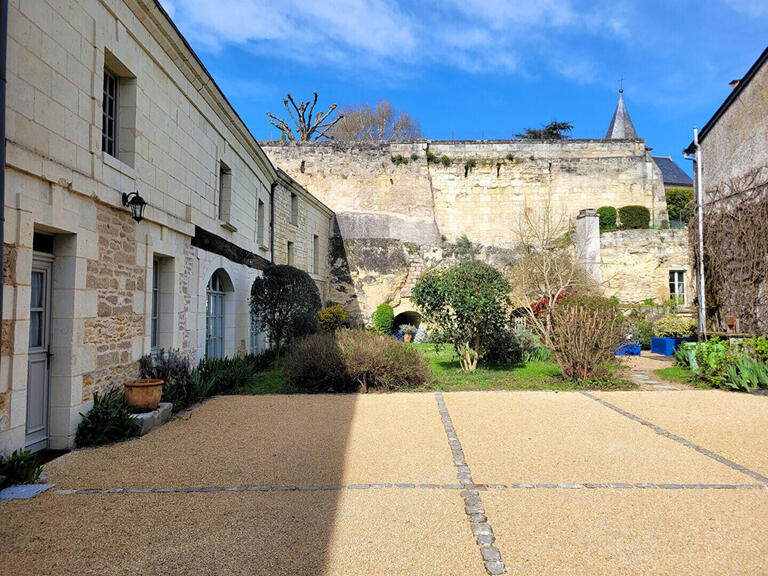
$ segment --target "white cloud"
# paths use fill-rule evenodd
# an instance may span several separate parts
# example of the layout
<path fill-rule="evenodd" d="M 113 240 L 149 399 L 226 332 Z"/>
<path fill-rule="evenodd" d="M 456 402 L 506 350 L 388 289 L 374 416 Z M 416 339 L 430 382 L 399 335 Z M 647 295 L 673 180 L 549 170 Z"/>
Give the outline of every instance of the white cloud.
<path fill-rule="evenodd" d="M 735 11 L 743 13 L 753 17 L 761 18 L 762 17 L 768 17 L 768 3 L 764 0 L 725 0 L 726 4 Z"/>

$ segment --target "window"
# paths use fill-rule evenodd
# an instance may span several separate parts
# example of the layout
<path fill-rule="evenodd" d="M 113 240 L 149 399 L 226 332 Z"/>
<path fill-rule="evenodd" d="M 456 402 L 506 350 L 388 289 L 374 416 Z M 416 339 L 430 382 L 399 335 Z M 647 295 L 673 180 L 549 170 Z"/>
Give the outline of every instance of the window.
<path fill-rule="evenodd" d="M 218 202 L 218 219 L 224 221 L 228 222 L 230 218 L 231 204 L 231 180 L 232 176 L 231 171 L 227 165 L 223 162 L 220 162 L 219 177 Z"/>
<path fill-rule="evenodd" d="M 294 243 L 290 241 L 288 241 L 287 246 L 287 264 L 293 266 L 295 261 L 294 247 Z"/>
<path fill-rule="evenodd" d="M 118 138 L 117 114 L 118 110 L 118 96 L 119 78 L 106 68 L 104 69 L 103 92 L 103 111 L 102 134 L 102 150 L 113 157 L 118 157 L 117 137 Z"/>
<path fill-rule="evenodd" d="M 159 308 L 160 286 L 160 261 L 154 258 L 153 263 L 152 290 L 151 328 L 151 350 L 155 351 L 159 349 Z"/>
<path fill-rule="evenodd" d="M 686 305 L 685 282 L 685 270 L 669 270 L 669 277 L 670 299 L 675 300 L 680 305 Z"/>
<path fill-rule="evenodd" d="M 224 301 L 225 293 L 220 272 L 216 271 L 212 276 L 208 284 L 207 291 L 206 320 L 206 358 L 220 358 L 224 356 Z"/>
<path fill-rule="evenodd" d="M 258 320 L 255 315 L 251 313 L 250 318 L 250 328 L 249 332 L 250 340 L 250 354 L 258 354 L 260 351 L 260 326 Z"/>
<path fill-rule="evenodd" d="M 296 225 L 298 222 L 298 196 L 292 192 L 291 197 L 291 201 L 290 210 L 291 208 L 290 217 L 290 223 Z"/>
<path fill-rule="evenodd" d="M 262 200 L 258 200 L 257 217 L 257 243 L 260 245 L 266 245 L 265 236 L 265 205 Z"/>
<path fill-rule="evenodd" d="M 319 235 L 313 235 L 313 241 L 312 248 L 313 252 L 312 271 L 315 275 L 319 273 L 320 265 L 320 254 Z"/>

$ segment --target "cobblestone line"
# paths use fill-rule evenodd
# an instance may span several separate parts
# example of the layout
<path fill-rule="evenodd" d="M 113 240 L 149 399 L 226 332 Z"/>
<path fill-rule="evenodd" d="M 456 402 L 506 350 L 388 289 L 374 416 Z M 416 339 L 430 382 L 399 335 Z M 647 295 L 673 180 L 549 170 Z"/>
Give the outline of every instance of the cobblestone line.
<path fill-rule="evenodd" d="M 457 436 L 449 413 L 446 406 L 441 392 L 437 391 L 435 395 L 443 426 L 449 441 L 459 482 L 464 488 L 461 493 L 465 504 L 465 512 L 468 518 L 472 532 L 476 539 L 487 572 L 491 575 L 497 575 L 505 573 L 505 567 L 499 550 L 494 546 L 495 538 L 492 527 L 488 522 L 480 495 L 480 491 L 486 489 L 485 485 L 475 484 L 472 478 L 470 467 L 466 462 L 463 450 Z M 502 487 L 500 484 L 494 487 Z"/>
<path fill-rule="evenodd" d="M 699 446 L 656 425 L 642 418 L 620 408 L 586 391 L 581 391 L 582 394 L 622 415 L 650 428 L 658 434 L 673 440 L 723 464 L 733 469 L 741 472 L 753 478 L 768 486 L 768 477 L 764 476 L 703 447 Z"/>

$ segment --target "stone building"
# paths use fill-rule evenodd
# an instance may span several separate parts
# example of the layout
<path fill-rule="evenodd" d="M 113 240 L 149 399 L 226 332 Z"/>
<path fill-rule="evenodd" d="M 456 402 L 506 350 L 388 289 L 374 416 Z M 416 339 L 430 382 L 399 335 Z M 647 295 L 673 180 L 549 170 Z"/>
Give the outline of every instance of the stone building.
<path fill-rule="evenodd" d="M 652 297 L 658 304 L 674 296 L 689 303 L 690 283 L 686 231 L 669 231 L 664 177 L 643 139 L 638 138 L 621 93 L 605 140 L 515 141 L 427 141 L 341 145 L 330 142 L 299 144 L 261 142 L 270 158 L 336 213 L 336 236 L 333 241 L 329 299 L 345 306 L 353 317 L 365 323 L 380 302 L 390 302 L 398 313 L 411 313 L 410 290 L 423 270 L 455 261 L 456 241 L 464 235 L 478 246 L 483 259 L 503 268 L 514 260 L 520 237 L 519 222 L 524 216 L 549 211 L 574 223 L 580 211 L 606 206 L 644 205 L 652 215 L 653 230 L 597 233 L 596 269 L 607 294 L 628 302 L 642 303 Z"/>
<path fill-rule="evenodd" d="M 32 449 L 71 447 L 80 414 L 88 411 L 94 392 L 137 376 L 137 358 L 157 348 L 177 348 L 193 359 L 254 351 L 264 344 L 250 320 L 248 301 L 252 280 L 271 262 L 290 263 L 309 272 L 325 294 L 331 211 L 272 164 L 162 8 L 154 0 L 10 1 L 8 26 L 2 348 L 0 360 L 0 454 L 26 446 Z M 136 193 L 147 202 L 142 221 L 134 220 L 123 199 Z"/>
<path fill-rule="evenodd" d="M 720 330 L 768 333 L 768 208 L 768 49 L 767 47 L 743 77 L 732 82 L 733 90 L 699 133 L 704 200 L 704 247 L 709 265 L 705 266 L 708 316 L 713 327 Z M 686 152 L 692 155 L 697 149 L 692 141 Z M 692 252 L 697 247 L 693 241 Z"/>

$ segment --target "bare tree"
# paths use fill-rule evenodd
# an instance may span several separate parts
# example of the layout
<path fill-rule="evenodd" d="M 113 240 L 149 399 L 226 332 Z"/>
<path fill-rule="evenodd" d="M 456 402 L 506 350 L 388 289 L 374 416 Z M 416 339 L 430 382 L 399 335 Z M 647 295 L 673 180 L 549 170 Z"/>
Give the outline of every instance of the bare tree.
<path fill-rule="evenodd" d="M 341 111 L 343 119 L 329 131 L 329 136 L 336 141 L 345 142 L 362 142 L 399 141 L 424 137 L 417 121 L 410 116 L 407 112 L 396 110 L 388 100 L 382 100 L 373 107 L 368 103 L 353 105 L 345 105 Z"/>
<path fill-rule="evenodd" d="M 513 299 L 516 305 L 526 310 L 531 324 L 541 336 L 544 344 L 550 347 L 552 330 L 552 311 L 556 302 L 568 293 L 595 293 L 598 286 L 595 280 L 591 278 L 579 261 L 580 257 L 578 250 L 571 240 L 570 220 L 564 213 L 555 213 L 548 196 L 539 210 L 525 210 L 518 223 L 517 235 L 521 253 L 520 257 L 513 267 Z"/>
<path fill-rule="evenodd" d="M 313 117 L 314 108 L 319 97 L 316 90 L 312 101 L 300 101 L 298 106 L 289 92 L 283 100 L 284 105 L 296 127 L 295 131 L 287 121 L 269 112 L 265 113 L 270 119 L 270 123 L 281 131 L 289 141 L 311 141 L 327 136 L 329 130 L 344 117 L 340 114 L 332 119 L 328 119 L 337 107 L 336 103 L 332 104 L 326 112 L 319 112 Z"/>

